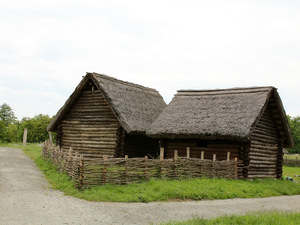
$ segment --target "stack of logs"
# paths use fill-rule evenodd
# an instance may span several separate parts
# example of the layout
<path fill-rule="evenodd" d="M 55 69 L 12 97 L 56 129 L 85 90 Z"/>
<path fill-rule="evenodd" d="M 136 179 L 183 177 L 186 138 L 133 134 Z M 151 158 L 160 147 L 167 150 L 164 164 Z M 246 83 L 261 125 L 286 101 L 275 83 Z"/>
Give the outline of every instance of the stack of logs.
<path fill-rule="evenodd" d="M 143 158 L 128 158 L 127 154 L 124 158 L 109 158 L 108 156 L 104 156 L 101 158 L 85 158 L 77 152 L 75 154 L 71 148 L 69 151 L 64 151 L 58 147 L 54 148 L 47 141 L 43 146 L 42 154 L 45 159 L 49 159 L 58 167 L 58 171 L 67 173 L 75 183 L 76 187 L 79 189 L 95 185 L 112 184 L 126 184 L 134 182 L 141 182 L 149 180 L 151 178 L 162 178 L 177 179 L 203 177 L 215 177 L 233 179 L 237 179 L 242 177 L 242 171 L 241 162 L 236 159 L 230 161 L 230 152 L 227 153 L 227 160 L 219 161 L 216 160 L 216 155 L 213 156 L 213 160 L 208 160 L 204 159 L 204 152 L 201 152 L 201 158 L 190 158 L 190 152 L 188 147 L 186 157 L 178 157 L 178 151 L 174 150 L 174 159 L 163 159 L 164 149 L 161 147 L 159 159 L 149 159 L 147 155 Z"/>

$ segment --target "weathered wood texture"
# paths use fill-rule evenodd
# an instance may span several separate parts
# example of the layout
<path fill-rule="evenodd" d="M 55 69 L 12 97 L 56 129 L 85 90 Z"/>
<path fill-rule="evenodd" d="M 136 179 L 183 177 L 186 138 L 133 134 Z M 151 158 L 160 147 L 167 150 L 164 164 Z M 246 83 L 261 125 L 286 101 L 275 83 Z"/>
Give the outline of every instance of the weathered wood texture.
<path fill-rule="evenodd" d="M 42 148 L 42 155 L 45 159 L 49 159 L 58 167 L 58 171 L 66 173 L 70 176 L 75 183 L 77 188 L 83 188 L 95 185 L 101 185 L 110 183 L 117 184 L 126 184 L 134 182 L 141 182 L 146 181 L 153 177 L 159 178 L 182 179 L 180 178 L 211 177 L 219 177 L 231 179 L 236 179 L 241 178 L 241 162 L 236 159 L 234 160 L 225 160 L 221 161 L 193 158 L 158 159 L 151 159 L 147 156 L 143 158 L 128 158 L 127 155 L 123 158 L 110 158 L 106 156 L 102 158 L 85 158 L 77 152 L 75 154 L 72 148 L 68 151 L 64 151 L 58 147 L 54 148 L 46 142 Z"/>
<path fill-rule="evenodd" d="M 115 156 L 117 147 L 117 132 L 120 125 L 115 115 L 99 90 L 84 90 L 80 95 L 72 106 L 60 125 L 60 130 L 58 133 L 59 142 L 58 142 L 63 149 L 68 149 L 71 147 L 76 151 L 86 156 L 95 157 L 99 157 L 103 155 Z"/>
<path fill-rule="evenodd" d="M 201 158 L 201 151 L 205 151 L 204 159 L 213 159 L 213 154 L 217 154 L 217 160 L 223 160 L 227 159 L 227 152 L 231 152 L 230 157 L 232 159 L 236 158 L 240 158 L 241 143 L 237 142 L 217 140 L 213 141 L 213 140 L 204 141 L 195 139 L 178 139 L 174 140 L 170 139 L 166 139 L 161 141 L 162 147 L 166 148 L 165 149 L 165 158 L 173 158 L 174 154 L 174 150 L 178 150 L 179 157 L 185 157 L 186 153 L 186 147 L 190 147 L 190 158 Z"/>
<path fill-rule="evenodd" d="M 249 155 L 249 160 L 250 158 L 248 177 L 253 178 L 257 177 L 258 178 L 268 177 L 279 178 L 282 176 L 282 142 L 272 111 L 269 103 L 260 120 L 254 129 L 251 137 L 251 141 Z"/>

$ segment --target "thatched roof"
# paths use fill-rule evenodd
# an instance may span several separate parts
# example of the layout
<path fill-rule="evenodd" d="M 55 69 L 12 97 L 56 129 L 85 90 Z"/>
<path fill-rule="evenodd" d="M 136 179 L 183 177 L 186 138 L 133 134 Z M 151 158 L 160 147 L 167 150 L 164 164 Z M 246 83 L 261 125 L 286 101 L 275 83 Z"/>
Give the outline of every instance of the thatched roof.
<path fill-rule="evenodd" d="M 129 133 L 136 134 L 141 133 L 145 133 L 146 130 L 162 111 L 167 106 L 160 94 L 156 90 L 139 85 L 119 80 L 105 75 L 94 73 L 88 73 L 86 75 L 66 102 L 65 104 L 59 111 L 51 123 L 46 127 L 50 131 L 55 131 L 58 124 L 71 107 L 74 102 L 79 96 L 82 89 L 86 84 L 92 80 L 96 86 L 102 93 L 124 129 Z"/>
<path fill-rule="evenodd" d="M 187 138 L 216 139 L 223 139 L 245 141 L 250 138 L 252 129 L 262 115 L 270 98 L 275 99 L 281 124 L 286 141 L 285 145 L 289 146 L 293 145 L 291 134 L 284 109 L 277 91 L 274 87 L 255 87 L 251 88 L 240 88 L 230 89 L 208 90 L 180 90 L 169 104 L 153 123 L 147 131 L 147 135 L 151 137 L 162 138 L 182 139 Z"/>

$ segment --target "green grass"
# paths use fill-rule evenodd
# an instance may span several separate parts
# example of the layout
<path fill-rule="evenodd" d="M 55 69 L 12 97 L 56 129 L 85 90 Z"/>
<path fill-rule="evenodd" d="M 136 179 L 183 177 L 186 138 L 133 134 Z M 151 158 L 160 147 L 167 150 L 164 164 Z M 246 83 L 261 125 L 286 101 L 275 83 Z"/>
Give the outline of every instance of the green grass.
<path fill-rule="evenodd" d="M 290 167 L 284 166 L 283 169 L 283 176 L 290 177 L 295 181 L 298 183 L 300 183 L 300 167 Z"/>
<path fill-rule="evenodd" d="M 238 215 L 224 216 L 212 219 L 195 218 L 187 221 L 178 222 L 174 222 L 164 223 L 164 225 L 217 225 L 215 224 L 222 225 L 251 225 L 255 224 L 274 225 L 285 225 L 287 224 L 292 225 L 296 225 L 300 224 L 300 213 L 285 213 L 273 212 L 270 212 L 266 213 L 255 213 L 243 215 Z"/>
<path fill-rule="evenodd" d="M 21 148 L 30 158 L 34 160 L 53 188 L 63 191 L 65 194 L 91 201 L 131 202 L 148 202 L 157 201 L 180 200 L 222 199 L 235 198 L 240 198 L 263 197 L 285 195 L 295 195 L 300 194 L 300 183 L 294 183 L 290 181 L 269 179 L 259 180 L 240 180 L 214 179 L 203 178 L 180 180 L 164 180 L 154 179 L 144 183 L 137 183 L 126 185 L 106 185 L 95 187 L 80 191 L 75 188 L 68 176 L 56 172 L 56 168 L 49 162 L 45 162 L 41 156 L 41 147 L 36 144 L 30 144 L 24 147 L 20 144 L 0 144 L 0 146 L 13 147 Z M 284 175 L 292 177 L 300 174 L 300 167 L 284 167 Z"/>

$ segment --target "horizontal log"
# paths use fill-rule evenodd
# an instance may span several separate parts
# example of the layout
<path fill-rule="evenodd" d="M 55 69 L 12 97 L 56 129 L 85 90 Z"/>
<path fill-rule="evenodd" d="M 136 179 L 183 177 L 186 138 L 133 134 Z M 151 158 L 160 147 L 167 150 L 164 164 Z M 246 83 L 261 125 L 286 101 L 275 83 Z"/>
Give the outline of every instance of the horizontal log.
<path fill-rule="evenodd" d="M 257 168 L 262 169 L 263 168 L 272 169 L 276 169 L 277 167 L 277 165 L 269 165 L 255 164 L 251 164 L 250 169 Z"/>
<path fill-rule="evenodd" d="M 118 122 L 118 119 L 116 117 L 112 116 L 105 115 L 105 116 L 100 114 L 99 116 L 88 116 L 90 115 L 82 116 L 69 116 L 65 118 L 69 120 L 70 121 L 86 122 L 84 121 L 92 122 Z"/>
<path fill-rule="evenodd" d="M 88 142 L 95 143 L 116 143 L 117 139 L 116 137 L 112 138 L 105 137 L 97 138 L 93 138 L 86 136 L 87 137 L 83 137 L 79 135 L 77 136 L 75 135 L 70 137 L 65 136 L 63 137 L 64 141 L 76 143 L 90 143 Z"/>
<path fill-rule="evenodd" d="M 111 112 L 107 110 L 85 110 L 81 112 L 73 110 L 73 111 L 69 113 L 66 117 L 66 119 L 76 118 L 85 118 L 89 116 L 92 117 L 100 117 L 115 118 L 115 115 Z"/>
<path fill-rule="evenodd" d="M 115 139 L 119 137 L 113 132 L 109 133 L 103 132 L 100 133 L 96 132 L 86 133 L 78 132 L 74 132 L 70 134 L 66 133 L 63 133 L 61 136 L 61 137 L 66 138 L 70 138 L 77 139 L 78 137 L 95 138 L 99 139 L 100 138 L 113 138 Z"/>
<path fill-rule="evenodd" d="M 276 127 L 275 124 L 275 120 L 274 119 L 264 115 L 260 118 L 260 122 L 264 122 L 262 123 L 272 125 L 275 127 Z"/>
<path fill-rule="evenodd" d="M 117 129 L 118 128 L 117 124 L 113 124 L 115 125 L 107 126 L 102 126 L 104 127 L 99 126 L 83 125 L 77 125 L 67 126 L 63 125 L 62 127 L 62 131 L 67 131 L 65 130 L 72 131 L 78 130 L 81 131 L 79 130 L 94 131 L 113 131 Z"/>
<path fill-rule="evenodd" d="M 66 118 L 68 118 L 72 116 L 89 116 L 87 115 L 94 116 L 99 116 L 106 117 L 104 116 L 111 117 L 115 117 L 114 113 L 109 109 L 103 109 L 99 108 L 101 109 L 78 109 L 70 111 Z"/>
<path fill-rule="evenodd" d="M 259 160 L 250 160 L 250 165 L 249 163 L 250 166 L 254 164 L 258 164 L 269 165 L 273 165 L 277 163 L 273 162 Z"/>
<path fill-rule="evenodd" d="M 116 134 L 117 130 L 118 130 L 118 126 L 112 126 L 108 127 L 102 126 L 95 127 L 89 126 L 84 127 L 82 126 L 80 127 L 63 127 L 61 133 L 86 133 L 90 134 L 93 133 L 98 134 L 96 133 L 102 134 L 100 133 L 104 134 L 107 133 L 112 134 Z"/>
<path fill-rule="evenodd" d="M 276 155 L 277 153 L 277 151 L 273 150 L 260 149 L 252 148 L 251 149 L 249 153 L 250 154 L 252 153 L 250 152 L 261 153 L 265 153 L 273 155 Z"/>
<path fill-rule="evenodd" d="M 60 124 L 60 128 L 67 127 L 74 128 L 74 129 L 82 127 L 95 127 L 104 126 L 109 126 L 111 123 L 112 125 L 118 122 L 112 123 L 113 122 L 96 121 L 88 121 L 70 120 L 65 120 Z"/>
<path fill-rule="evenodd" d="M 274 152 L 278 152 L 278 147 L 276 147 L 276 144 L 273 144 L 273 146 L 269 145 L 270 146 L 265 146 L 256 144 L 252 144 L 254 145 L 251 145 L 251 147 L 250 151 L 254 149 L 256 149 L 260 151 L 267 151 Z"/>
<path fill-rule="evenodd" d="M 260 121 L 256 126 L 254 129 L 254 130 L 261 129 L 267 132 L 273 133 L 274 134 L 278 134 L 278 130 L 276 126 L 275 127 L 275 122 L 271 124 L 267 123 L 263 121 Z"/>
<path fill-rule="evenodd" d="M 250 169 L 248 173 L 248 176 L 259 175 L 271 175 L 272 176 L 277 174 L 276 171 L 254 171 Z"/>
<path fill-rule="evenodd" d="M 262 134 L 260 135 L 265 135 L 272 138 L 273 139 L 279 139 L 279 135 L 280 137 L 279 133 L 275 134 L 267 131 L 261 130 L 263 129 L 256 128 L 253 133 Z"/>
<path fill-rule="evenodd" d="M 268 139 L 253 136 L 252 138 L 251 136 L 251 142 L 253 141 L 262 143 L 274 145 L 272 144 L 278 144 L 278 141 L 276 141 Z"/>
<path fill-rule="evenodd" d="M 106 103 L 96 102 L 91 102 L 89 103 L 85 102 L 87 103 L 83 104 L 74 105 L 69 112 L 75 111 L 79 110 L 80 111 L 87 109 L 103 110 L 107 110 L 111 112 L 113 112 L 111 107 Z"/>
<path fill-rule="evenodd" d="M 250 155 L 253 156 L 261 157 L 265 158 L 269 158 L 270 156 L 270 154 L 268 153 L 262 153 L 254 152 L 252 151 Z M 276 159 L 279 157 L 275 154 L 271 154 L 272 159 L 273 158 L 277 158 Z"/>
<path fill-rule="evenodd" d="M 116 142 L 114 141 L 93 141 L 79 140 L 75 141 L 73 140 L 69 140 L 63 139 L 62 142 L 64 144 L 69 144 L 80 145 L 93 146 L 98 147 L 102 146 L 100 147 L 107 146 L 115 146 L 116 144 Z"/>
<path fill-rule="evenodd" d="M 277 158 L 276 156 L 274 157 L 275 156 L 264 157 L 254 156 L 250 155 L 249 158 L 251 160 L 262 161 L 277 162 Z"/>
<path fill-rule="evenodd" d="M 275 138 L 265 135 L 256 133 L 252 133 L 251 138 L 252 139 L 258 138 L 266 141 L 275 141 L 273 142 L 277 143 L 279 142 L 279 138 Z"/>
<path fill-rule="evenodd" d="M 262 146 L 273 147 L 279 146 L 278 145 L 278 143 L 268 143 L 260 141 L 255 140 L 251 140 L 251 141 L 250 145 L 254 144 Z"/>

